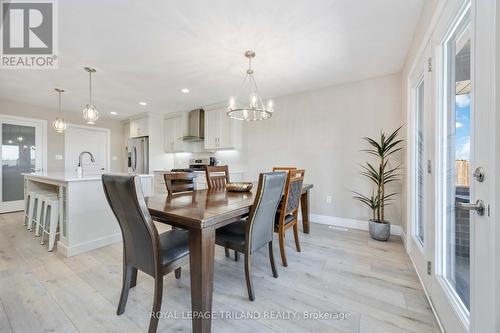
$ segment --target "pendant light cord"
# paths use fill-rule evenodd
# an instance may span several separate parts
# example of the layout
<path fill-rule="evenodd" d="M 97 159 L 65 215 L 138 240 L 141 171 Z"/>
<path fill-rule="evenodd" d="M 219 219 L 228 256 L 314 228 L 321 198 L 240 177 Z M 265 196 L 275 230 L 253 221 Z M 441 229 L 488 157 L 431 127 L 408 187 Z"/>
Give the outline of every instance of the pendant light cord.
<path fill-rule="evenodd" d="M 91 77 L 92 73 L 93 72 L 89 71 L 89 102 L 91 106 L 92 104 L 92 82 Z"/>
<path fill-rule="evenodd" d="M 59 111 L 59 115 L 63 114 L 62 113 L 61 108 L 61 91 L 58 92 Z"/>

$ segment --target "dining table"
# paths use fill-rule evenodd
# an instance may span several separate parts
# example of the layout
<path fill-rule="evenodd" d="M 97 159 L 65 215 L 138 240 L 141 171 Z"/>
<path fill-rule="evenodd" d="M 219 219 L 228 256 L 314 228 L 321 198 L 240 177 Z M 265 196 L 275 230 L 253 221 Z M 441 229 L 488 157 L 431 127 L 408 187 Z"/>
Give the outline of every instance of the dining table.
<path fill-rule="evenodd" d="M 168 224 L 177 228 L 189 230 L 189 244 L 190 270 L 192 331 L 196 333 L 207 333 L 211 331 L 213 283 L 214 269 L 215 241 L 215 230 L 223 226 L 242 219 L 248 216 L 250 209 L 254 202 L 254 196 L 257 189 L 256 183 L 248 192 L 231 192 L 224 189 L 206 189 L 168 195 L 155 195 L 145 199 L 151 216 L 155 221 Z M 304 232 L 308 234 L 310 230 L 309 221 L 309 192 L 313 188 L 313 184 L 303 184 L 301 198 L 301 210 Z"/>

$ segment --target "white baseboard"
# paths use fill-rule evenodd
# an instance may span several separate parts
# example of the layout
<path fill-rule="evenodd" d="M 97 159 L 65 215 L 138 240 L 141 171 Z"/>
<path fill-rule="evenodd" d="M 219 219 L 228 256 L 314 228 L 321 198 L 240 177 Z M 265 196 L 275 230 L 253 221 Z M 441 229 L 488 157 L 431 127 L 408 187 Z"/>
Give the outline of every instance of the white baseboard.
<path fill-rule="evenodd" d="M 78 244 L 70 247 L 66 246 L 60 241 L 57 244 L 57 250 L 65 256 L 70 257 L 78 254 L 96 249 L 101 247 L 120 242 L 122 241 L 122 237 L 121 233 L 120 233 L 87 242 Z"/>
<path fill-rule="evenodd" d="M 310 217 L 311 222 L 316 223 L 330 225 L 362 230 L 368 230 L 368 221 L 359 220 L 346 218 L 337 217 L 322 215 L 315 214 L 311 214 Z M 391 235 L 395 235 L 403 237 L 404 233 L 401 226 L 391 224 L 391 232 L 390 230 Z"/>
<path fill-rule="evenodd" d="M 400 235 L 403 245 L 406 251 L 408 252 L 407 243 L 407 239 L 406 234 L 402 228 L 400 227 L 401 230 L 400 231 L 401 234 Z"/>
<path fill-rule="evenodd" d="M 431 298 L 430 297 L 427 289 L 419 273 L 411 255 L 409 255 L 412 264 L 421 285 L 424 291 L 426 297 L 436 320 L 438 324 L 439 328 L 442 333 L 446 333 L 443 326 L 439 316 L 438 315 Z"/>

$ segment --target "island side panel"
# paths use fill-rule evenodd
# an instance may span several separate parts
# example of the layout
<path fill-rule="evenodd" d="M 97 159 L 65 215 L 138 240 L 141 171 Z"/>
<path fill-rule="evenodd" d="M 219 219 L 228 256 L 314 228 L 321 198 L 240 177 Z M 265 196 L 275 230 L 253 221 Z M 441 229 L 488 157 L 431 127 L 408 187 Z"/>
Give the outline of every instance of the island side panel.
<path fill-rule="evenodd" d="M 59 250 L 66 256 L 71 256 L 118 242 L 122 240 L 121 232 L 117 221 L 109 206 L 105 196 L 101 181 L 80 181 L 68 182 L 67 193 L 67 235 L 66 244 L 62 244 Z"/>

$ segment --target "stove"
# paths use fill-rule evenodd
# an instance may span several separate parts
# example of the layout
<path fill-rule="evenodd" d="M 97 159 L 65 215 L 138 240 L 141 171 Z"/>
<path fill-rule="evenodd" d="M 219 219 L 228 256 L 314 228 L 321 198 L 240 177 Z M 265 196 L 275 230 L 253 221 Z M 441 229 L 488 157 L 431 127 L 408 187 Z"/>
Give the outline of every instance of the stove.
<path fill-rule="evenodd" d="M 190 159 L 189 162 L 189 168 L 193 170 L 194 171 L 205 171 L 207 166 L 210 165 L 210 160 L 206 158 L 201 158 L 203 159 Z"/>

